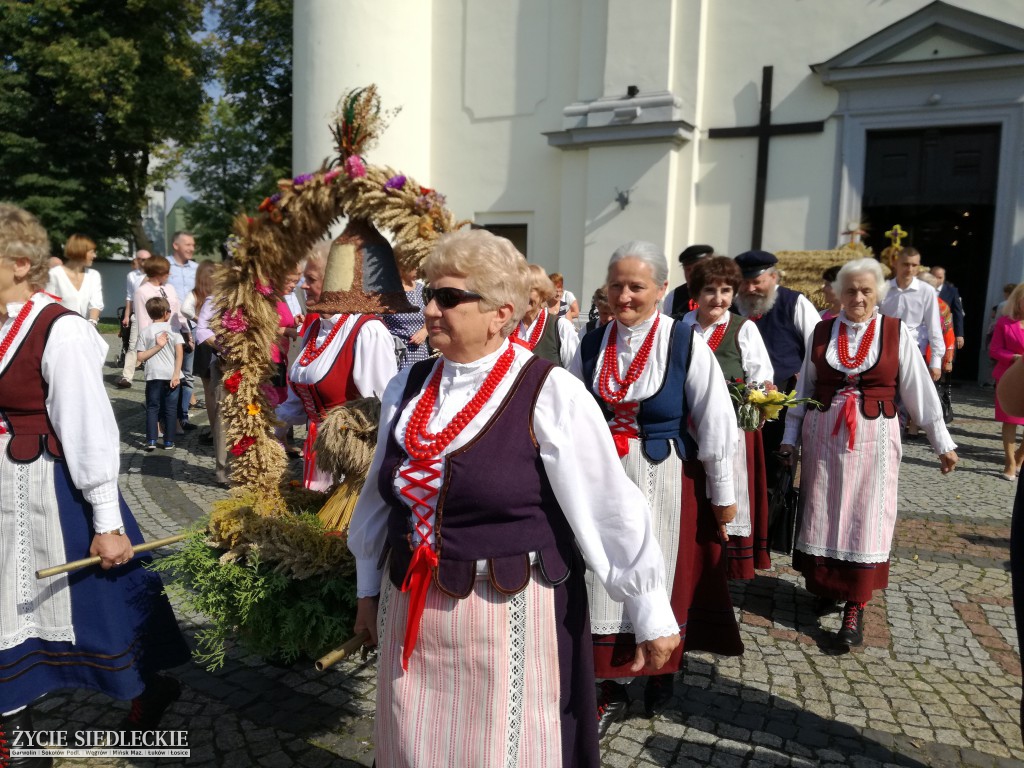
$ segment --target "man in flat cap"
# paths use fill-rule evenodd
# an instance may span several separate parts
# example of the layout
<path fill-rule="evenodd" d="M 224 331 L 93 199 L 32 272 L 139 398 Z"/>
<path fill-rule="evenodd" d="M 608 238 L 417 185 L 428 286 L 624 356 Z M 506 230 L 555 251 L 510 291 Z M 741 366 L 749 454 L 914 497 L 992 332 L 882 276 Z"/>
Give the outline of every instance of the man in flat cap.
<path fill-rule="evenodd" d="M 679 261 L 683 268 L 685 282 L 666 295 L 663 306 L 663 312 L 677 319 L 681 319 L 686 313 L 697 308 L 696 302 L 690 297 L 688 285 L 692 268 L 701 260 L 714 254 L 714 248 L 709 245 L 690 245 L 679 254 Z"/>
<path fill-rule="evenodd" d="M 746 317 L 755 323 L 765 343 L 775 374 L 775 383 L 779 389 L 788 392 L 795 388 L 797 376 L 802 364 L 805 352 L 810 346 L 814 328 L 821 319 L 812 303 L 802 294 L 778 284 L 777 259 L 772 253 L 756 250 L 743 253 L 735 257 L 743 278 L 734 306 Z M 785 426 L 785 409 L 777 420 L 767 422 L 762 429 L 770 491 L 776 476 L 778 461 L 775 454 L 781 444 Z"/>

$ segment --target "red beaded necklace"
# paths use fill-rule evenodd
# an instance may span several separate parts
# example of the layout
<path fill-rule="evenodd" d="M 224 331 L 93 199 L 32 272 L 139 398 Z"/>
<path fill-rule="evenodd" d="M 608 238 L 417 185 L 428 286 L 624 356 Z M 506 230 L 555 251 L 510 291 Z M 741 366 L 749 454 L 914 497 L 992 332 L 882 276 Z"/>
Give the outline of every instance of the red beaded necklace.
<path fill-rule="evenodd" d="M 660 315 L 658 315 L 635 357 L 627 370 L 625 378 L 620 378 L 618 370 L 617 349 L 617 320 L 609 331 L 609 340 L 606 346 L 605 355 L 599 380 L 599 393 L 606 403 L 617 404 L 623 400 L 630 386 L 638 380 L 646 365 L 652 350 L 656 331 L 660 321 Z M 611 385 L 613 380 L 620 387 L 616 391 L 612 391 Z"/>
<path fill-rule="evenodd" d="M 299 365 L 305 367 L 320 356 L 320 355 L 332 342 L 349 316 L 348 313 L 340 316 L 337 320 L 321 346 L 317 347 L 316 340 L 318 333 L 311 333 L 310 337 L 298 361 Z"/>
<path fill-rule="evenodd" d="M 849 369 L 853 369 L 862 365 L 870 349 L 875 333 L 875 323 L 872 319 L 860 342 L 856 355 L 852 359 L 849 354 L 849 343 L 847 333 L 847 325 L 841 321 L 837 341 L 838 357 L 840 364 Z"/>
<path fill-rule="evenodd" d="M 407 453 L 415 459 L 424 460 L 438 456 L 463 430 L 470 421 L 478 414 L 509 370 L 516 354 L 511 343 L 497 360 L 478 391 L 473 397 L 439 433 L 427 432 L 426 426 L 434 410 L 437 401 L 444 363 L 439 364 L 412 413 L 405 431 L 404 442 Z"/>
<path fill-rule="evenodd" d="M 724 337 L 728 325 L 728 321 L 715 327 L 714 331 L 708 340 L 708 345 L 712 351 L 716 351 Z"/>
<path fill-rule="evenodd" d="M 536 322 L 528 340 L 522 339 L 520 335 L 520 327 L 518 324 L 512 334 L 512 340 L 520 344 L 530 350 L 534 350 L 540 339 L 546 325 L 548 312 L 542 309 L 540 316 Z"/>
<path fill-rule="evenodd" d="M 24 305 L 16 317 L 10 329 L 3 339 L 0 343 L 0 362 L 4 359 L 10 347 L 17 336 L 20 329 L 30 313 L 33 307 L 33 303 L 30 298 Z"/>

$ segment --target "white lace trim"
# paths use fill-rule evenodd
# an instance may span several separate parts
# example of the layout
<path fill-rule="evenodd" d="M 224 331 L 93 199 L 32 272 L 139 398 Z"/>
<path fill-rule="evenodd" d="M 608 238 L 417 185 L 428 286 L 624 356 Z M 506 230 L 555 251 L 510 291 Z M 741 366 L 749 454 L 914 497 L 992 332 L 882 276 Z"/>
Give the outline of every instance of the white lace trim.
<path fill-rule="evenodd" d="M 594 621 L 592 618 L 591 625 L 591 629 L 592 633 L 602 635 L 606 634 L 633 633 L 633 623 L 627 620 L 615 621 Z"/>
<path fill-rule="evenodd" d="M 15 551 L 17 563 L 17 612 L 21 614 L 32 612 L 32 603 L 36 595 L 31 582 L 31 539 L 29 527 L 29 470 L 27 465 L 17 465 L 15 469 L 15 534 L 16 538 Z"/>
<path fill-rule="evenodd" d="M 661 638 L 670 637 L 680 633 L 680 628 L 676 625 L 664 625 L 664 626 L 652 628 L 649 632 L 643 635 L 637 635 L 636 642 L 640 643 Z"/>
<path fill-rule="evenodd" d="M 844 561 L 860 563 L 882 563 L 887 561 L 891 558 L 888 552 L 882 553 L 862 553 L 842 551 L 829 548 L 812 546 L 802 542 L 798 542 L 796 548 L 805 553 L 812 556 L 822 556 Z"/>
<path fill-rule="evenodd" d="M 751 535 L 751 524 L 748 522 L 744 524 L 737 524 L 734 522 L 726 523 L 726 531 L 730 536 L 747 537 Z"/>
<path fill-rule="evenodd" d="M 57 627 L 38 627 L 34 623 L 30 623 L 14 633 L 0 638 L 0 650 L 6 650 L 16 647 L 29 639 L 36 638 L 44 641 L 57 642 L 75 642 L 75 634 L 73 626 Z"/>
<path fill-rule="evenodd" d="M 510 685 L 507 717 L 508 721 L 508 740 L 506 754 L 506 767 L 515 768 L 520 764 L 519 754 L 524 702 L 526 637 L 527 589 L 511 596 L 508 603 L 509 661 L 508 677 Z"/>

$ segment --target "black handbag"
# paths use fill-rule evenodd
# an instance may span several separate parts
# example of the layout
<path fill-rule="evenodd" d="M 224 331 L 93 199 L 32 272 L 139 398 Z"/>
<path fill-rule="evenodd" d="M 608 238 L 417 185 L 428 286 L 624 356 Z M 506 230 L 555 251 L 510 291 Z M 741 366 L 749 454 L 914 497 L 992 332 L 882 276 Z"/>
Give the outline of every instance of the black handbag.
<path fill-rule="evenodd" d="M 792 554 L 799 517 L 799 489 L 794 486 L 794 470 L 792 466 L 779 465 L 775 485 L 769 502 L 768 521 L 768 544 L 770 551 L 783 554 Z"/>
<path fill-rule="evenodd" d="M 192 371 L 194 376 L 203 379 L 209 378 L 210 373 L 210 366 L 214 353 L 214 349 L 210 344 L 202 343 L 196 346 L 193 357 L 193 366 Z"/>

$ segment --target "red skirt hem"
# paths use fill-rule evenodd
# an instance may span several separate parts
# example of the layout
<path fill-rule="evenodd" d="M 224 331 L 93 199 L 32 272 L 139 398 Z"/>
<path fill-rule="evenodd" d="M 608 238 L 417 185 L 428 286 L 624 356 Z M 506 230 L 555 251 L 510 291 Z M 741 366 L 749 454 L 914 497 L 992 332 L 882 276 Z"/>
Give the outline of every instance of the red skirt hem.
<path fill-rule="evenodd" d="M 841 601 L 868 602 L 872 597 L 875 590 L 885 590 L 888 585 L 890 564 L 888 560 L 880 563 L 858 563 L 821 556 L 814 556 L 794 549 L 793 558 L 793 567 L 804 576 L 806 589 L 813 594 Z"/>

